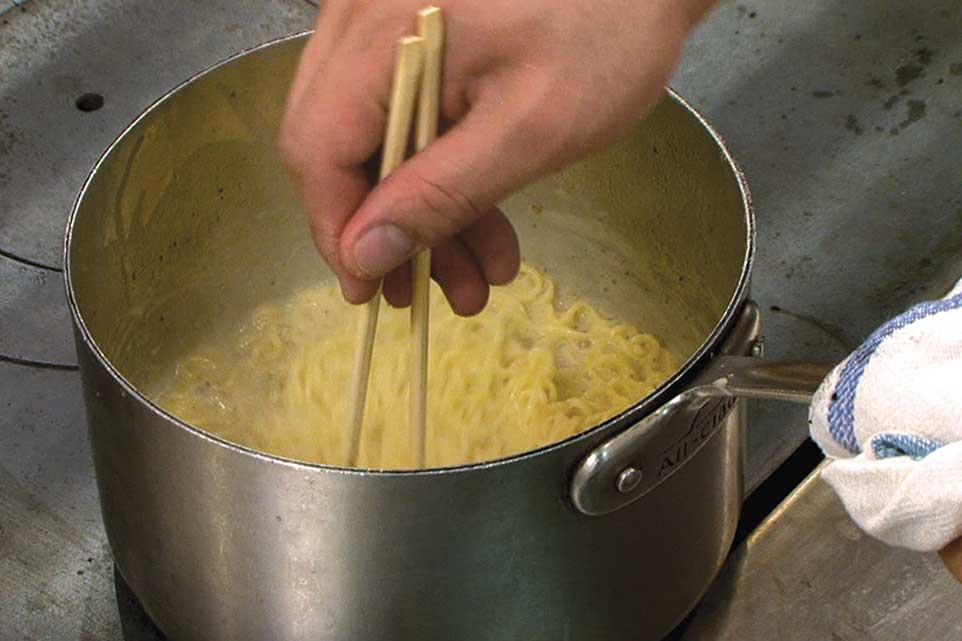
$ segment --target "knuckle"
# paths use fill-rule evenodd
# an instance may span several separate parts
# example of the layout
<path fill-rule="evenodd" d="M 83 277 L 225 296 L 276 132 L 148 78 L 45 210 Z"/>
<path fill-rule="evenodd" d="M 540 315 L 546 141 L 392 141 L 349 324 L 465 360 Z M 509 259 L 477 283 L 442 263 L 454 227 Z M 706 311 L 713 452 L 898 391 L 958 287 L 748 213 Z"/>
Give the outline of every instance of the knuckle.
<path fill-rule="evenodd" d="M 327 263 L 332 267 L 336 267 L 338 262 L 335 248 L 330 235 L 327 231 L 326 226 L 323 221 L 314 216 L 309 216 L 309 228 L 311 237 L 316 248 Z"/>
<path fill-rule="evenodd" d="M 303 143 L 303 133 L 298 125 L 297 121 L 288 115 L 284 115 L 275 142 L 275 150 L 282 163 L 289 172 L 296 175 L 300 175 L 307 162 L 304 151 L 306 147 Z"/>
<path fill-rule="evenodd" d="M 531 132 L 530 136 L 543 140 L 543 144 L 552 144 L 564 139 L 569 134 L 570 126 L 570 120 L 567 109 L 559 105 L 552 106 L 550 101 L 545 101 L 543 108 L 539 109 L 534 113 L 528 115 L 528 121 L 525 127 Z"/>
<path fill-rule="evenodd" d="M 563 154 L 577 135 L 577 105 L 563 85 L 553 78 L 547 77 L 538 79 L 529 85 L 530 89 L 516 102 L 515 118 L 508 128 L 509 136 L 516 148 L 523 149 L 525 154 L 537 158 L 552 158 Z"/>
<path fill-rule="evenodd" d="M 483 210 L 472 196 L 458 188 L 433 179 L 422 174 L 412 172 L 405 190 L 410 196 L 405 208 L 412 213 L 412 217 L 416 227 L 413 231 L 427 244 L 434 245 L 442 239 L 458 232 L 468 224 L 481 216 Z M 427 225 L 417 225 L 418 220 L 429 219 Z"/>
<path fill-rule="evenodd" d="M 340 248 L 340 238 L 329 223 L 324 218 L 313 215 L 309 217 L 310 236 L 316 249 L 326 264 L 338 275 L 343 275 L 347 272 L 341 259 Z"/>
<path fill-rule="evenodd" d="M 532 158 L 543 160 L 551 159 L 562 155 L 568 147 L 571 130 L 570 122 L 566 115 L 559 110 L 554 109 L 549 105 L 526 114 L 519 120 L 514 138 L 516 145 Z"/>

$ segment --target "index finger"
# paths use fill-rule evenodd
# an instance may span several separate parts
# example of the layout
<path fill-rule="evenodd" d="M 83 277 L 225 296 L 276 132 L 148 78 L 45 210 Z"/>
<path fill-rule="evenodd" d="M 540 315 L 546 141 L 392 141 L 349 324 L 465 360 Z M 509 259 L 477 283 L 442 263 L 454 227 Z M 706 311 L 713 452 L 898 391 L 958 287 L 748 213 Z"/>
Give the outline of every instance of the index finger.
<path fill-rule="evenodd" d="M 372 186 L 363 165 L 377 150 L 381 142 L 385 123 L 385 104 L 389 93 L 394 42 L 361 48 L 349 39 L 335 47 L 330 58 L 306 80 L 301 80 L 302 88 L 292 90 L 292 99 L 285 114 L 279 141 L 279 150 L 299 192 L 309 220 L 313 239 L 318 250 L 339 279 L 345 298 L 354 303 L 368 300 L 376 289 L 376 284 L 353 276 L 344 269 L 339 257 L 338 240 L 348 220 L 363 201 Z M 346 60 L 351 61 L 349 67 L 341 62 Z"/>

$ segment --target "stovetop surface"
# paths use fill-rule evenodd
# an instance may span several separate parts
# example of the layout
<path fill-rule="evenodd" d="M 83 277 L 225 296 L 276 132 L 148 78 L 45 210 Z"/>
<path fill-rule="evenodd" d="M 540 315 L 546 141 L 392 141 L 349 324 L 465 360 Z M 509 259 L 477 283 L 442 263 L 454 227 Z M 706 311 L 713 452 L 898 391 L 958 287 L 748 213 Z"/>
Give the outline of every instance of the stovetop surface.
<path fill-rule="evenodd" d="M 727 140 L 753 188 L 758 218 L 758 254 L 752 294 L 765 311 L 764 332 L 769 357 L 840 359 L 880 322 L 914 301 L 943 292 L 962 272 L 962 43 L 962 6 L 957 1 L 863 0 L 724 2 L 694 37 L 672 84 L 711 120 Z M 303 0 L 227 0 L 151 2 L 140 0 L 4 0 L 0 16 L 0 595 L 0 639 L 122 639 L 111 563 L 100 520 L 60 268 L 62 231 L 74 196 L 97 156 L 145 106 L 191 74 L 243 48 L 310 26 L 315 9 Z M 962 638 L 957 617 L 934 616 L 932 608 L 960 601 L 933 559 L 889 550 L 857 535 L 826 488 L 812 479 L 736 553 L 684 633 L 684 639 L 808 639 L 805 626 L 819 623 L 819 638 L 902 640 L 906 628 L 936 624 L 933 639 Z M 800 444 L 806 433 L 804 409 L 770 403 L 753 406 L 746 473 L 750 489 L 758 485 Z"/>

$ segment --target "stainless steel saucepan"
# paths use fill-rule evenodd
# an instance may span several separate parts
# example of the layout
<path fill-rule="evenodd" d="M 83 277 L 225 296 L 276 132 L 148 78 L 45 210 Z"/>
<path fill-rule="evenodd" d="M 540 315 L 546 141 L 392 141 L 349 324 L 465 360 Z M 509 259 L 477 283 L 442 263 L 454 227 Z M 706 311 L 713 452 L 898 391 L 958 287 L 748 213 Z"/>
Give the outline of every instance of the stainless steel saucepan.
<path fill-rule="evenodd" d="M 659 335 L 684 363 L 669 381 L 619 415 L 585 433 L 525 454 L 485 464 L 410 472 L 341 469 L 276 458 L 225 442 L 162 412 L 144 393 L 198 341 L 240 319 L 257 303 L 330 277 L 309 241 L 303 216 L 272 149 L 288 83 L 304 41 L 302 34 L 254 49 L 198 75 L 154 104 L 115 141 L 91 172 L 71 214 L 65 246 L 67 291 L 74 320 L 104 522 L 117 566 L 154 621 L 175 641 L 399 640 L 650 640 L 660 638 L 686 615 L 715 576 L 732 540 L 741 505 L 744 396 L 807 400 L 827 368 L 766 364 L 751 356 L 759 327 L 758 311 L 747 301 L 755 226 L 746 182 L 716 133 L 674 92 L 626 140 L 524 190 L 503 204 L 520 233 L 525 258 L 554 276 L 563 297 L 585 297 L 606 313 Z"/>

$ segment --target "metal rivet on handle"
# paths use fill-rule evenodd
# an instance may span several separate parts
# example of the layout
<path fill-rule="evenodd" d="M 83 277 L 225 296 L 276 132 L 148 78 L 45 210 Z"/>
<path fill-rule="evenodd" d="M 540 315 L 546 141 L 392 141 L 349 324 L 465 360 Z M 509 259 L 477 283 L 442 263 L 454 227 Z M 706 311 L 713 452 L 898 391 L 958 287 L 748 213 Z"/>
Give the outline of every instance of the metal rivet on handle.
<path fill-rule="evenodd" d="M 638 487 L 642 479 L 642 472 L 634 467 L 628 467 L 621 471 L 617 479 L 616 486 L 620 493 L 630 493 Z"/>

